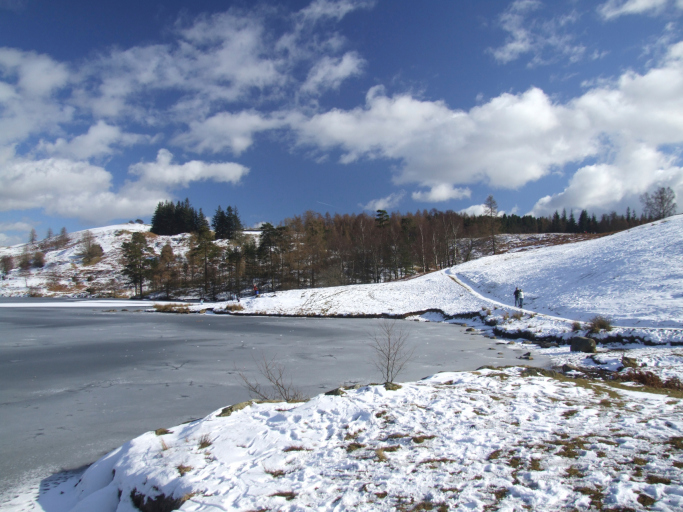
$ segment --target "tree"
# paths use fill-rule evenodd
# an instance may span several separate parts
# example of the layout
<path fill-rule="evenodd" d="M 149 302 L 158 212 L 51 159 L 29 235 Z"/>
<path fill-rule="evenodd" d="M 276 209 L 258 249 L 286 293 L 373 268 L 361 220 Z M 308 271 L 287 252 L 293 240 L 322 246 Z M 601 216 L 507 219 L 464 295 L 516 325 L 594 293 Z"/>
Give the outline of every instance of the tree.
<path fill-rule="evenodd" d="M 58 236 L 54 244 L 55 248 L 60 249 L 65 247 L 69 242 L 69 237 L 67 231 L 65 227 L 62 227 Z"/>
<path fill-rule="evenodd" d="M 495 236 L 498 230 L 498 206 L 496 201 L 492 195 L 489 195 L 484 204 L 485 209 L 484 214 L 487 220 L 487 231 L 491 241 L 492 254 L 496 254 L 496 241 Z"/>
<path fill-rule="evenodd" d="M 673 190 L 669 187 L 660 187 L 650 196 L 647 192 L 640 196 L 640 199 L 643 204 L 643 212 L 646 217 L 656 220 L 662 219 L 670 216 L 676 214 L 677 205 L 675 201 L 676 196 Z"/>
<path fill-rule="evenodd" d="M 404 370 L 407 363 L 412 359 L 414 352 L 414 347 L 410 347 L 408 343 L 409 334 L 402 326 L 398 326 L 396 321 L 383 320 L 376 331 L 370 336 L 371 342 L 371 347 L 374 352 L 372 359 L 374 366 L 380 373 L 384 382 L 393 382 L 396 377 Z"/>
<path fill-rule="evenodd" d="M 5 275 L 15 268 L 14 265 L 14 261 L 12 257 L 13 256 L 6 255 L 5 254 L 0 261 L 0 269 Z"/>
<path fill-rule="evenodd" d="M 142 297 L 143 295 L 143 286 L 146 275 L 151 263 L 152 250 L 147 244 L 147 240 L 143 233 L 137 232 L 132 234 L 131 241 L 122 243 L 123 254 L 122 259 L 123 268 L 122 272 L 129 280 L 135 289 L 135 293 Z"/>
<path fill-rule="evenodd" d="M 103 250 L 100 244 L 95 243 L 95 239 L 90 231 L 86 229 L 81 239 L 81 249 L 78 254 L 78 255 L 82 257 L 83 264 L 88 265 L 97 263 L 103 255 Z"/>
<path fill-rule="evenodd" d="M 35 229 L 36 228 L 32 228 L 29 235 L 29 242 L 30 244 L 34 244 L 37 240 L 37 233 Z"/>

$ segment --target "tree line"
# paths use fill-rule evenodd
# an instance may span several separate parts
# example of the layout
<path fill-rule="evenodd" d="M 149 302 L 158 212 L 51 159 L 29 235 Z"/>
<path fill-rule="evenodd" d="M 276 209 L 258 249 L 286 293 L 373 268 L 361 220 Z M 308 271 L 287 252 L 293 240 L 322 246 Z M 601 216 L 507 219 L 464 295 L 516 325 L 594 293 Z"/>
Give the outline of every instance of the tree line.
<path fill-rule="evenodd" d="M 177 294 L 190 293 L 213 299 L 221 296 L 246 293 L 256 287 L 264 291 L 383 282 L 395 280 L 452 266 L 471 259 L 478 254 L 493 254 L 500 251 L 499 234 L 576 233 L 606 233 L 627 229 L 675 211 L 676 205 L 671 200 L 664 210 L 653 201 L 655 195 L 642 198 L 643 210 L 639 217 L 630 207 L 625 214 L 610 213 L 597 217 L 582 209 L 577 216 L 571 211 L 556 212 L 549 217 L 519 216 L 515 214 L 499 214 L 494 197 L 487 198 L 485 214 L 474 216 L 452 211 L 424 210 L 405 214 L 380 210 L 373 214 L 322 214 L 311 211 L 284 220 L 278 225 L 262 224 L 259 239 L 245 234 L 236 208 L 228 207 L 225 211 L 219 206 L 210 223 L 186 201 L 182 203 L 159 203 L 152 224 L 153 234 L 179 234 L 168 226 L 180 226 L 183 218 L 192 225 L 189 249 L 184 255 L 175 255 L 170 243 L 163 247 L 160 254 L 154 254 L 144 233 L 134 233 L 130 242 L 124 244 L 124 274 L 140 296 L 145 290 L 170 297 Z"/>

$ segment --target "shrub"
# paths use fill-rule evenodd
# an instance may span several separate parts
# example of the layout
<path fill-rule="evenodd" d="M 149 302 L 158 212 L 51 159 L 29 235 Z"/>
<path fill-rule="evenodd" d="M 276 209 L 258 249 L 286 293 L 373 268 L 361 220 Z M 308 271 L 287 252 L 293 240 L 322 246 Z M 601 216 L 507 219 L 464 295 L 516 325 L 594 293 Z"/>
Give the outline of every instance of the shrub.
<path fill-rule="evenodd" d="M 572 331 L 575 332 L 581 331 L 582 329 L 581 323 L 577 321 L 574 321 L 572 324 Z"/>
<path fill-rule="evenodd" d="M 234 312 L 235 311 L 240 311 L 244 310 L 244 307 L 240 304 L 230 304 L 225 306 L 225 310 Z"/>
<path fill-rule="evenodd" d="M 615 376 L 615 379 L 621 381 L 637 383 L 651 388 L 660 389 L 670 389 L 679 391 L 683 391 L 683 383 L 678 377 L 672 377 L 664 381 L 657 375 L 651 372 L 647 372 L 638 370 L 632 370 Z"/>
<path fill-rule="evenodd" d="M 603 330 L 607 331 L 611 331 L 613 327 L 611 321 L 606 317 L 600 315 L 596 315 L 590 320 L 588 325 L 590 333 L 597 333 Z"/>
<path fill-rule="evenodd" d="M 40 251 L 36 251 L 33 256 L 32 263 L 34 267 L 41 268 L 45 266 L 45 254 Z"/>
<path fill-rule="evenodd" d="M 513 318 L 516 320 L 521 320 L 523 317 L 523 313 L 521 312 L 516 312 L 512 314 L 512 318 Z"/>

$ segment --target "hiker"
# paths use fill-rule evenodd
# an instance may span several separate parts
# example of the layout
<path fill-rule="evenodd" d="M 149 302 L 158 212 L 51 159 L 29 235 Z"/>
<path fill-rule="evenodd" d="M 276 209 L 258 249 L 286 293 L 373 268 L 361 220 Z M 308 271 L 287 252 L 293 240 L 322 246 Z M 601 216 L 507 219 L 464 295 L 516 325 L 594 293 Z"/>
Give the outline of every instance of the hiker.
<path fill-rule="evenodd" d="M 524 293 L 522 289 L 519 289 L 518 298 L 518 306 L 519 308 L 523 308 Z"/>
<path fill-rule="evenodd" d="M 516 287 L 513 296 L 514 294 L 515 303 L 515 307 L 518 307 L 519 301 L 519 295 L 520 291 L 518 287 Z"/>

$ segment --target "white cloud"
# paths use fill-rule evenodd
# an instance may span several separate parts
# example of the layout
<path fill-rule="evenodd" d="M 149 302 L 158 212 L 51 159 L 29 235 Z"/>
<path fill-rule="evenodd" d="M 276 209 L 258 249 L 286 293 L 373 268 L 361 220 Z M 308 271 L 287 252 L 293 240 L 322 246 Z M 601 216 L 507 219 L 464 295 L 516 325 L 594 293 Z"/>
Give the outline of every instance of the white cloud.
<path fill-rule="evenodd" d="M 372 7 L 375 2 L 370 0 L 314 0 L 311 4 L 301 10 L 299 14 L 303 19 L 309 22 L 315 22 L 327 19 L 332 19 L 339 21 L 349 13 L 359 9 Z"/>
<path fill-rule="evenodd" d="M 363 209 L 373 211 L 382 210 L 386 210 L 394 208 L 398 205 L 405 195 L 405 190 L 397 193 L 393 193 L 388 196 L 370 201 L 366 205 L 361 205 Z"/>
<path fill-rule="evenodd" d="M 564 103 L 553 102 L 541 89 L 532 88 L 520 94 L 505 93 L 467 111 L 452 110 L 442 102 L 419 100 L 407 94 L 387 97 L 381 88 L 375 87 L 368 92 L 365 106 L 349 110 L 336 109 L 307 118 L 300 117 L 291 123 L 298 130 L 299 144 L 312 145 L 324 151 L 339 147 L 344 152 L 341 162 L 350 163 L 362 158 L 395 160 L 397 164 L 394 179 L 395 184 L 413 183 L 430 188 L 436 184 L 444 187 L 431 193 L 415 192 L 415 199 L 435 198 L 459 185 L 482 183 L 498 188 L 518 188 L 574 163 L 581 167 L 566 191 L 540 201 L 533 211 L 537 214 L 563 207 L 607 209 L 629 202 L 638 204 L 637 195 L 661 182 L 676 187 L 679 179 L 678 151 L 683 143 L 683 46 L 683 42 L 671 46 L 665 59 L 646 73 L 626 72 L 611 82 L 602 81 L 582 95 Z M 588 165 L 580 165 L 588 158 L 594 160 Z"/>
<path fill-rule="evenodd" d="M 561 57 L 567 59 L 571 62 L 576 62 L 582 59 L 586 49 L 583 45 L 574 43 L 574 37 L 567 29 L 580 19 L 576 12 L 546 20 L 532 17 L 532 13 L 541 8 L 542 4 L 539 0 L 516 0 L 502 13 L 498 20 L 501 28 L 509 34 L 502 46 L 490 50 L 495 59 L 499 62 L 504 64 L 515 60 L 526 54 L 532 55 L 529 67 L 548 63 L 556 60 Z"/>
<path fill-rule="evenodd" d="M 200 153 L 207 151 L 217 153 L 229 148 L 235 156 L 240 154 L 253 144 L 253 137 L 255 133 L 278 128 L 284 125 L 284 121 L 276 116 L 265 116 L 255 111 L 244 111 L 237 113 L 221 112 L 204 120 L 191 122 L 188 131 L 174 138 L 173 142 Z"/>
<path fill-rule="evenodd" d="M 87 133 L 76 136 L 68 141 L 63 138 L 59 138 L 53 143 L 42 140 L 38 145 L 37 149 L 49 154 L 78 159 L 85 159 L 112 154 L 115 150 L 113 146 L 129 146 L 149 141 L 151 137 L 135 134 L 123 133 L 119 127 L 110 125 L 103 121 L 99 121 L 90 127 Z"/>
<path fill-rule="evenodd" d="M 396 159 L 402 162 L 394 179 L 396 183 L 416 183 L 430 188 L 434 183 L 454 185 L 487 182 L 496 187 L 516 188 L 547 174 L 551 168 L 582 159 L 597 152 L 597 141 L 592 140 L 586 119 L 570 109 L 553 103 L 540 89 L 533 88 L 520 95 L 504 94 L 466 112 L 450 110 L 443 102 L 422 101 L 407 95 L 388 97 L 377 87 L 368 92 L 365 108 L 357 108 L 350 111 L 334 110 L 301 121 L 298 125 L 300 144 L 314 144 L 323 149 L 341 147 L 345 152 L 342 161 L 348 163 L 363 157 Z"/>
<path fill-rule="evenodd" d="M 365 62 L 356 52 L 349 52 L 340 58 L 336 58 L 325 56 L 311 69 L 306 80 L 300 89 L 304 92 L 312 94 L 318 94 L 325 90 L 333 89 L 338 89 L 343 81 L 350 77 L 360 75 Z"/>
<path fill-rule="evenodd" d="M 416 201 L 431 202 L 440 202 L 455 199 L 460 199 L 471 196 L 471 191 L 467 188 L 455 188 L 451 185 L 447 184 L 439 184 L 431 187 L 430 191 L 417 191 L 412 193 L 412 199 Z"/>
<path fill-rule="evenodd" d="M 466 208 L 459 211 L 459 213 L 468 215 L 473 216 L 479 216 L 484 215 L 486 208 L 484 204 L 478 204 L 476 205 L 472 205 Z"/>
<path fill-rule="evenodd" d="M 648 13 L 649 14 L 657 14 L 663 11 L 669 2 L 669 0 L 609 0 L 598 7 L 597 11 L 603 18 L 608 20 L 616 18 L 623 15 Z M 677 6 L 681 7 L 681 2 L 677 1 Z"/>
<path fill-rule="evenodd" d="M 0 48 L 0 118 L 0 146 L 14 143 L 40 132 L 55 132 L 60 124 L 72 120 L 74 111 L 73 107 L 58 101 L 54 101 L 54 94 L 61 91 L 69 82 L 69 72 L 66 66 L 44 55 L 7 48 Z"/>
<path fill-rule="evenodd" d="M 187 187 L 190 182 L 208 180 L 237 184 L 249 171 L 248 167 L 235 163 L 208 163 L 194 160 L 181 165 L 172 163 L 173 156 L 166 148 L 158 151 L 156 162 L 140 163 L 132 165 L 129 172 L 140 177 L 142 182 L 156 186 L 178 186 Z"/>
<path fill-rule="evenodd" d="M 188 186 L 190 182 L 203 180 L 236 183 L 248 172 L 247 167 L 234 163 L 210 163 L 191 161 L 181 165 L 171 163 L 172 155 L 166 150 L 160 150 L 156 162 L 131 165 L 130 174 L 140 176 L 137 180 L 127 182 L 116 192 L 112 191 L 112 175 L 103 168 L 81 161 L 76 161 L 64 158 L 51 158 L 36 160 L 19 157 L 9 158 L 6 153 L 0 160 L 0 211 L 42 208 L 46 213 L 79 218 L 87 221 L 100 222 L 125 217 L 150 215 L 158 202 L 172 197 L 172 189 Z"/>

